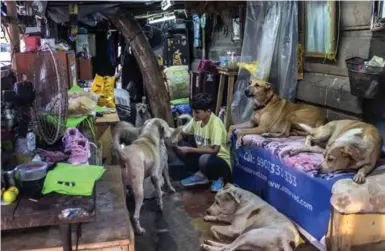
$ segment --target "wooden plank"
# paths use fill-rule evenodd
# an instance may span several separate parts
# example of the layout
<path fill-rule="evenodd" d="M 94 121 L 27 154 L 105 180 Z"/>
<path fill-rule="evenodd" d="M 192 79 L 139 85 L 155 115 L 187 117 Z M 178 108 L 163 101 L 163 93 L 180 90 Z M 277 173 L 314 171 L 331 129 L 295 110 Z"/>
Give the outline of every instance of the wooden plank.
<path fill-rule="evenodd" d="M 220 79 L 218 92 L 217 101 L 216 107 L 215 114 L 218 115 L 220 108 L 222 104 L 223 96 L 224 87 L 225 83 L 225 75 L 221 74 L 220 75 Z"/>
<path fill-rule="evenodd" d="M 97 125 L 102 124 L 115 124 L 119 122 L 120 121 L 119 117 L 117 113 L 110 113 L 108 114 L 104 114 L 103 117 L 97 117 L 96 119 L 96 123 Z"/>
<path fill-rule="evenodd" d="M 351 214 L 345 215 L 333 210 L 331 216 L 331 222 L 327 240 L 328 245 L 331 251 L 351 250 L 352 247 L 364 245 L 369 246 L 382 241 L 385 241 L 385 214 Z M 385 250 L 385 242 L 380 249 L 375 250 Z"/>
<path fill-rule="evenodd" d="M 95 195 L 91 196 L 70 196 L 53 193 L 44 196 L 37 201 L 33 201 L 26 198 L 21 198 L 19 203 L 16 202 L 8 206 L 2 206 L 2 213 L 1 230 L 19 229 L 35 227 L 58 225 L 60 224 L 86 222 L 94 220 L 95 216 Z M 69 219 L 60 217 L 62 210 L 71 208 L 80 208 L 84 210 L 86 214 L 78 217 L 73 217 Z"/>
<path fill-rule="evenodd" d="M 151 48 L 151 47 L 142 30 L 132 14 L 126 8 L 119 8 L 118 10 L 107 14 L 109 19 L 122 34 L 125 39 L 126 43 L 130 45 L 133 53 L 137 61 L 143 77 L 143 82 L 151 109 L 154 117 L 161 118 L 168 122 L 169 126 L 174 126 L 174 120 L 171 111 L 169 95 L 165 86 L 160 68 L 156 57 Z"/>
<path fill-rule="evenodd" d="M 134 233 L 129 218 L 129 214 L 126 208 L 124 193 L 124 188 L 121 175 L 121 170 L 119 166 L 106 166 L 106 171 L 102 178 L 96 184 L 96 188 L 95 193 L 97 198 L 96 207 L 96 220 L 92 222 L 82 224 L 82 235 L 79 241 L 79 245 L 78 250 L 96 251 L 125 250 L 134 251 Z M 35 251 L 39 250 L 50 251 L 62 251 L 59 229 L 56 227 L 48 228 L 37 228 L 20 231 L 8 231 L 2 232 L 1 250 L 14 251 Z M 72 233 L 73 247 L 75 251 L 76 236 L 74 230 Z"/>
<path fill-rule="evenodd" d="M 228 90 L 227 95 L 226 112 L 226 118 L 225 122 L 226 130 L 228 130 L 230 126 L 231 122 L 231 106 L 233 99 L 233 94 L 235 82 L 235 77 L 234 75 L 230 75 L 228 81 Z"/>

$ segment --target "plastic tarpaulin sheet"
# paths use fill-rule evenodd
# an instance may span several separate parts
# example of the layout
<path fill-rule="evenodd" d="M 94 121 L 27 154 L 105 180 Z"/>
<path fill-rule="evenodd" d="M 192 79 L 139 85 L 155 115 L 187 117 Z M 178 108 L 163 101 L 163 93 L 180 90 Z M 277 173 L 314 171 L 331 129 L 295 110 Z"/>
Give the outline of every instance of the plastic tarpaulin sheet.
<path fill-rule="evenodd" d="M 298 31 L 298 11 L 297 2 L 285 2 L 247 1 L 247 8 L 244 37 L 241 55 L 241 61 L 247 62 L 254 61 L 258 62 L 257 72 L 253 75 L 258 78 L 271 82 L 275 91 L 283 98 L 293 101 L 296 95 L 297 77 L 297 53 Z M 239 70 L 238 79 L 236 85 L 231 111 L 232 117 L 232 122 L 235 124 L 244 122 L 249 120 L 253 110 L 253 104 L 251 99 L 246 99 L 244 92 L 249 83 L 251 74 L 243 68 Z"/>

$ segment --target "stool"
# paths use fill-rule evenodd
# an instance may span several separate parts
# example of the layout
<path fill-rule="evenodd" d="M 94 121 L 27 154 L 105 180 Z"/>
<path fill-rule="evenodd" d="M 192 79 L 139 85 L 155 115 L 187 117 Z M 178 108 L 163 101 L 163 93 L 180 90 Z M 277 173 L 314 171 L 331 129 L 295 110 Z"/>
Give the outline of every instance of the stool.
<path fill-rule="evenodd" d="M 233 96 L 235 81 L 236 76 L 238 75 L 238 71 L 233 71 L 218 69 L 218 73 L 220 74 L 220 78 L 218 92 L 216 107 L 215 114 L 218 115 L 222 103 L 223 97 L 223 93 L 225 84 L 226 76 L 228 77 L 228 83 L 227 100 L 226 105 L 225 124 L 226 130 L 228 130 L 230 126 L 231 120 L 231 104 L 233 100 Z"/>

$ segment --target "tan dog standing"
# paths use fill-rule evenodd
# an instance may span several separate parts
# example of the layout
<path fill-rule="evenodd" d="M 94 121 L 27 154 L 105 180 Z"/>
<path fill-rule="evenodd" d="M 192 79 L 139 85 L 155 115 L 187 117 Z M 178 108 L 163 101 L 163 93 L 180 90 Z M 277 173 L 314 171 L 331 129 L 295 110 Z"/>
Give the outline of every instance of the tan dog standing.
<path fill-rule="evenodd" d="M 230 244 L 225 244 L 212 241 L 206 241 L 201 246 L 202 250 L 213 251 L 253 250 L 280 251 L 292 251 L 299 245 L 299 234 L 293 223 L 286 217 L 256 195 L 240 188 L 227 184 L 224 188 L 216 194 L 215 201 L 208 210 L 204 220 L 212 222 L 221 222 L 228 223 L 231 225 L 219 226 L 212 226 L 211 231 L 217 240 L 223 236 L 236 239 Z"/>
<path fill-rule="evenodd" d="M 253 98 L 255 105 L 253 114 L 249 122 L 230 126 L 228 133 L 229 140 L 236 129 L 241 129 L 238 134 L 237 147 L 241 144 L 242 136 L 249 134 L 257 134 L 268 137 L 287 137 L 291 135 L 306 135 L 305 131 L 297 123 L 303 123 L 315 127 L 322 125 L 325 121 L 325 115 L 322 110 L 310 105 L 300 104 L 293 104 L 275 94 L 269 82 L 261 80 L 252 80 L 245 92 L 246 97 Z"/>
<path fill-rule="evenodd" d="M 309 134 L 306 138 L 304 148 L 296 149 L 290 151 L 290 156 L 302 152 L 318 152 L 324 154 L 324 160 L 321 164 L 320 171 L 324 173 L 351 169 L 358 170 L 357 174 L 353 177 L 354 182 L 361 184 L 365 182 L 365 178 L 375 167 L 376 163 L 380 157 L 382 144 L 382 138 L 380 132 L 373 125 L 359 121 L 353 120 L 339 120 L 330 122 L 325 125 L 315 128 L 310 127 L 304 124 L 299 125 Z"/>
<path fill-rule="evenodd" d="M 141 227 L 139 219 L 144 197 L 143 188 L 144 179 L 150 176 L 157 194 L 157 202 L 161 211 L 163 208 L 162 193 L 160 181 L 160 177 L 162 168 L 164 173 L 166 184 L 171 191 L 175 191 L 171 184 L 168 173 L 168 167 L 162 167 L 162 160 L 161 156 L 166 154 L 161 153 L 167 149 L 162 150 L 163 140 L 171 138 L 174 129 L 169 127 L 167 123 L 164 120 L 157 118 L 146 121 L 138 138 L 131 145 L 117 148 L 121 165 L 123 181 L 126 186 L 130 185 L 133 191 L 135 202 L 135 211 L 133 217 L 133 225 L 136 233 L 142 234 L 146 231 Z"/>

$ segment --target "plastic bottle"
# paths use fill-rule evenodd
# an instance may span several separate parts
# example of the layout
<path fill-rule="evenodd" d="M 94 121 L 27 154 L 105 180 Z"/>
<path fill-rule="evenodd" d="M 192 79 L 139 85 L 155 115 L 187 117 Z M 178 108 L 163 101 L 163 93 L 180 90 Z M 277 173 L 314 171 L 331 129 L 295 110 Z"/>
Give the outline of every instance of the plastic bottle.
<path fill-rule="evenodd" d="M 29 152 L 33 152 L 36 148 L 36 138 L 34 134 L 30 129 L 29 132 L 27 134 L 27 148 Z"/>

